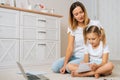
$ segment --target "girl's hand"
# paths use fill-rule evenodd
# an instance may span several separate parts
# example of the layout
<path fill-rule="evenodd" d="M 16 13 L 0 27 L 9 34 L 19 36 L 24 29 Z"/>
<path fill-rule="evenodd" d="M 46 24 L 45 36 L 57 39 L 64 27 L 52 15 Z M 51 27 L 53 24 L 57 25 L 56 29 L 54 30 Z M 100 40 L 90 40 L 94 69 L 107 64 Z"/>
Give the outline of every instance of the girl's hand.
<path fill-rule="evenodd" d="M 64 66 L 60 69 L 60 73 L 64 74 L 66 69 L 66 66 Z"/>
<path fill-rule="evenodd" d="M 90 64 L 90 66 L 92 70 L 93 71 L 97 70 L 98 66 L 97 64 L 93 63 L 94 64 Z"/>

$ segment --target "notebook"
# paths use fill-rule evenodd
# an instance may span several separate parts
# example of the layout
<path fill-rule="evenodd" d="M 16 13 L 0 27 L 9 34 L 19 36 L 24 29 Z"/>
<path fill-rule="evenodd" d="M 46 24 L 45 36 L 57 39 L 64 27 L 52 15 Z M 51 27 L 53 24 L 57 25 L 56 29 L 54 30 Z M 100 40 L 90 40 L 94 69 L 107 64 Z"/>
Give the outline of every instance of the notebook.
<path fill-rule="evenodd" d="M 91 63 L 80 63 L 78 68 L 76 72 L 80 73 L 83 72 L 91 71 L 91 69 L 89 65 Z"/>
<path fill-rule="evenodd" d="M 48 78 L 42 74 L 38 75 L 32 73 L 32 74 L 28 72 L 29 73 L 25 73 L 25 72 L 22 66 L 18 61 L 17 64 L 22 74 L 26 80 L 49 80 L 49 78 Z"/>

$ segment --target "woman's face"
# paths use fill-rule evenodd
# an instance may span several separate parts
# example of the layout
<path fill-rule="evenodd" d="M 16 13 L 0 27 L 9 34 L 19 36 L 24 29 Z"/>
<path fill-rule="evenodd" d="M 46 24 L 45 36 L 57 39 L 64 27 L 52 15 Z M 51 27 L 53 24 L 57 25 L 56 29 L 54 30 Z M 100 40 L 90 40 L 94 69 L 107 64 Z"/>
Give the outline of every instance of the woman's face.
<path fill-rule="evenodd" d="M 87 40 L 92 46 L 93 47 L 95 48 L 99 46 L 100 40 L 101 39 L 99 35 L 96 33 L 88 33 L 86 37 L 87 37 Z"/>
<path fill-rule="evenodd" d="M 84 20 L 84 13 L 81 7 L 77 6 L 73 11 L 74 12 L 72 12 L 75 19 L 80 23 L 82 23 Z"/>

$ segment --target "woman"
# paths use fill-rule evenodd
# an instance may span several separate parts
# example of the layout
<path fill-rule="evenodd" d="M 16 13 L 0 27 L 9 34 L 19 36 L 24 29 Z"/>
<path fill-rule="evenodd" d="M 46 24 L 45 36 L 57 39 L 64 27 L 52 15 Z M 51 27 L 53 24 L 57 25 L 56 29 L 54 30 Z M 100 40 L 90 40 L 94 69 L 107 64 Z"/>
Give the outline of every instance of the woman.
<path fill-rule="evenodd" d="M 70 71 L 67 67 L 70 63 L 74 64 L 78 64 L 82 61 L 83 61 L 85 51 L 84 42 L 83 34 L 83 30 L 89 23 L 90 22 L 91 22 L 88 17 L 86 10 L 86 9 L 82 3 L 78 1 L 76 2 L 75 2 L 71 5 L 69 13 L 69 17 L 70 27 L 68 27 L 68 32 L 67 30 L 68 36 L 68 45 L 66 51 L 66 56 L 62 58 L 61 58 L 53 63 L 52 68 L 53 72 L 59 73 L 59 72 L 63 74 L 67 71 L 67 72 L 71 72 Z"/>

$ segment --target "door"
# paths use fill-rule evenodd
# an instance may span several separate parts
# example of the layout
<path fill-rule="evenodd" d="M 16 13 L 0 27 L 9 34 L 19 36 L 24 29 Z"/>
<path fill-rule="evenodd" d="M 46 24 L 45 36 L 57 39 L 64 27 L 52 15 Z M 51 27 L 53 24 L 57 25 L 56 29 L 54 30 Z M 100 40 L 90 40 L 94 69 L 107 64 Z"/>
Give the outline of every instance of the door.
<path fill-rule="evenodd" d="M 5 67 L 3 68 L 12 66 L 16 65 L 16 61 L 20 60 L 19 59 L 19 40 L 13 39 L 0 39 L 0 67 Z"/>

